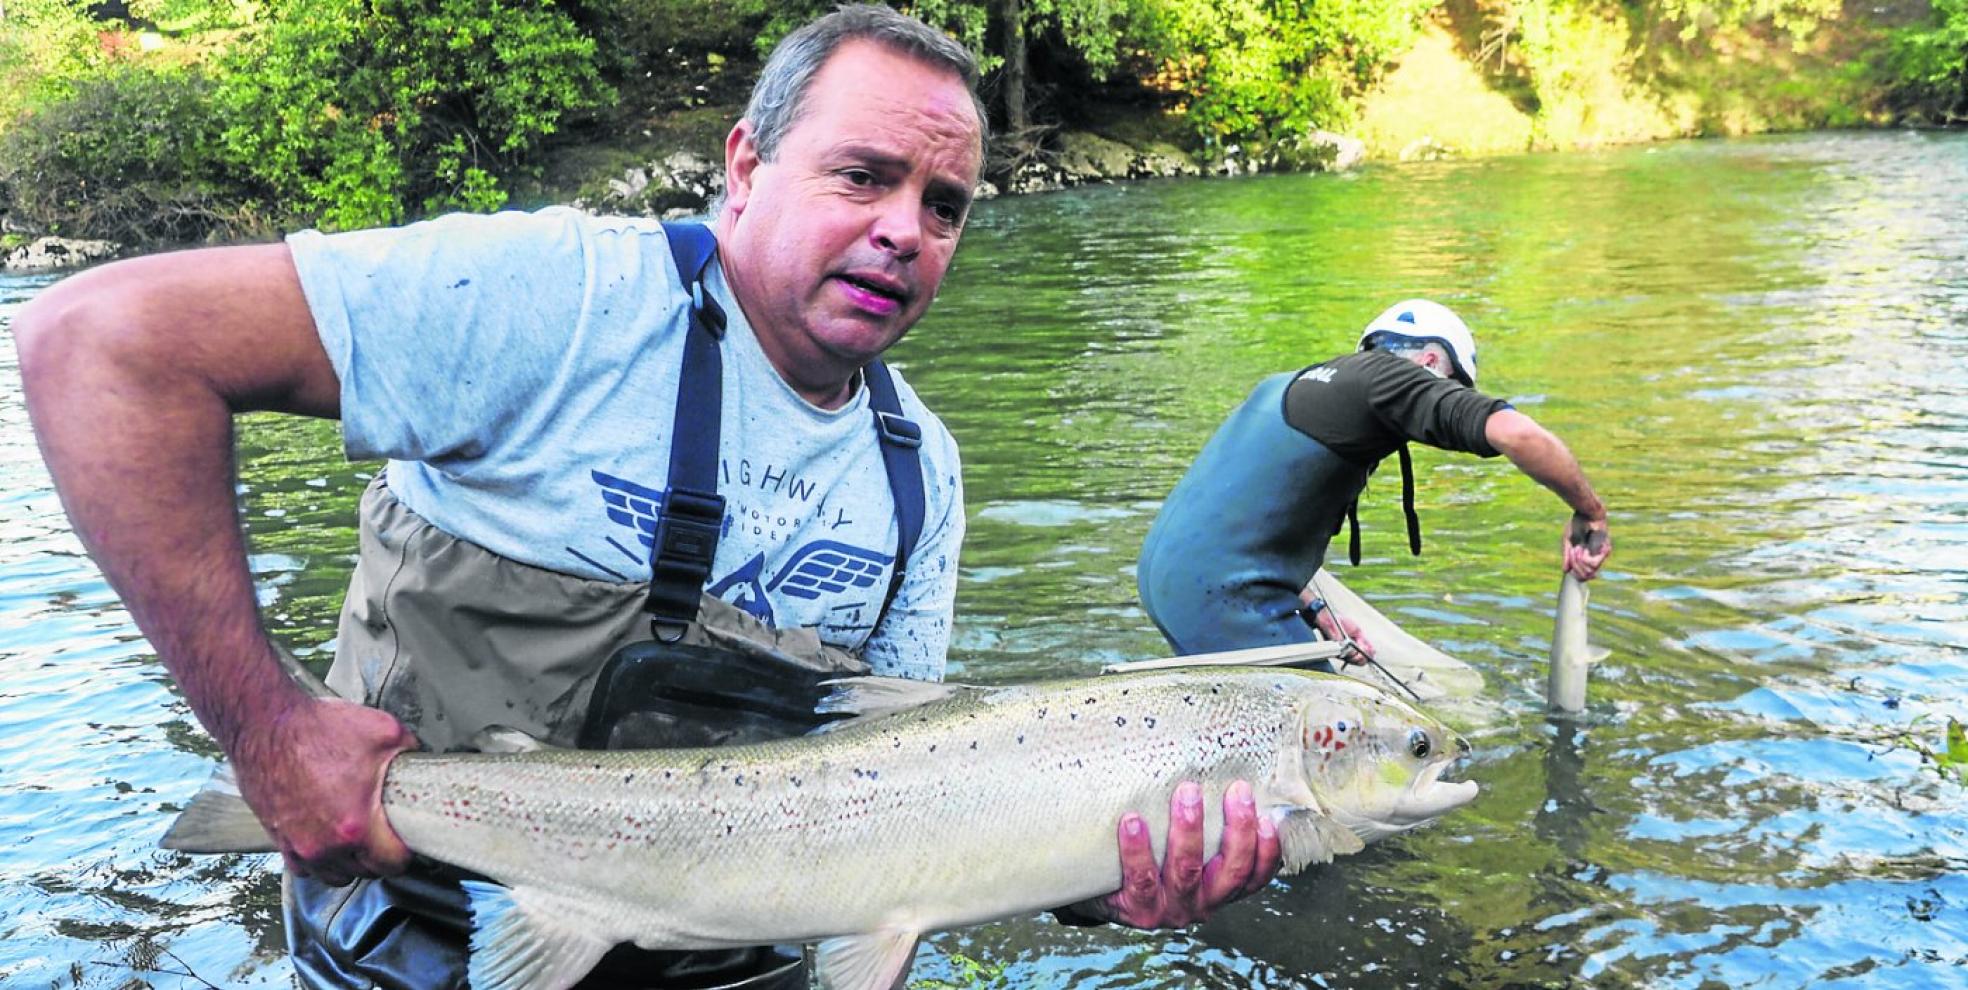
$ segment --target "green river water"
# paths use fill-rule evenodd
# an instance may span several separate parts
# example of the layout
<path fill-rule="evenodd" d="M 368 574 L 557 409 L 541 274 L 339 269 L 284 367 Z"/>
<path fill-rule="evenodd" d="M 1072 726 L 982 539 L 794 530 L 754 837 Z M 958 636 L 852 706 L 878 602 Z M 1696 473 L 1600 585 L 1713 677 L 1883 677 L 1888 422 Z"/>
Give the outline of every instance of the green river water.
<path fill-rule="evenodd" d="M 1968 787 L 1922 762 L 1950 715 L 1968 718 L 1968 134 L 1848 133 L 1369 169 L 1355 174 L 1140 183 L 984 203 L 932 315 L 897 349 L 896 362 L 963 445 L 969 518 L 950 677 L 990 683 L 1078 673 L 1164 650 L 1134 598 L 1132 563 L 1155 508 L 1218 421 L 1260 377 L 1349 350 L 1360 326 L 1393 299 L 1426 294 L 1457 307 L 1481 339 L 1483 383 L 1567 439 L 1610 507 L 1617 552 L 1593 590 L 1593 639 L 1612 653 L 1593 675 L 1591 712 L 1578 724 L 1547 721 L 1541 703 L 1565 509 L 1504 462 L 1417 451 L 1424 557 L 1407 555 L 1395 476 L 1377 478 L 1362 503 L 1366 561 L 1335 572 L 1411 631 L 1480 669 L 1503 716 L 1472 735 L 1478 801 L 1431 827 L 1282 881 L 1191 931 L 1066 929 L 1036 916 L 934 937 L 918 956 L 917 987 L 1968 987 Z M 29 436 L 9 332 L 0 335 L 0 615 L 0 987 L 281 986 L 288 977 L 267 857 L 189 858 L 153 848 L 168 818 L 208 774 L 216 753 L 67 527 Z M 255 417 L 242 429 L 242 494 L 269 624 L 303 654 L 322 661 L 354 550 L 354 501 L 374 466 L 343 462 L 333 424 Z M 0 322 L 49 281 L 0 279 Z"/>

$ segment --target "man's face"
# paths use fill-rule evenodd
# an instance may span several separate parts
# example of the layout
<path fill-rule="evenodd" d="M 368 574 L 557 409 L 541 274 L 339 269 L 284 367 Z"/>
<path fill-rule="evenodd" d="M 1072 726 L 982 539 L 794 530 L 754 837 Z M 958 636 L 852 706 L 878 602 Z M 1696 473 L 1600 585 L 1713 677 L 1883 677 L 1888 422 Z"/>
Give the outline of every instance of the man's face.
<path fill-rule="evenodd" d="M 811 401 L 831 405 L 842 399 L 852 374 L 901 337 L 927 311 L 952 258 L 981 168 L 980 125 L 961 77 L 872 43 L 856 41 L 840 47 L 810 81 L 802 115 L 783 136 L 771 162 L 758 159 L 750 121 L 741 121 L 727 141 L 727 203 L 719 224 L 722 258 L 735 295 L 779 374 Z"/>

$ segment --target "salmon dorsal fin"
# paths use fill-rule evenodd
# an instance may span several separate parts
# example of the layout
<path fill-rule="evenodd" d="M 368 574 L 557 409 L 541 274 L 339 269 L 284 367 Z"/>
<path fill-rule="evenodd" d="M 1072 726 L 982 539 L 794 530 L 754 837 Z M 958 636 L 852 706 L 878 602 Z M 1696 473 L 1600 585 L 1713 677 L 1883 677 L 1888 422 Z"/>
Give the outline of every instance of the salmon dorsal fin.
<path fill-rule="evenodd" d="M 494 754 L 507 754 L 551 751 L 559 748 L 543 741 L 519 729 L 502 725 L 488 725 L 472 737 L 472 746 L 481 753 Z"/>
<path fill-rule="evenodd" d="M 849 716 L 828 724 L 816 731 L 831 731 L 942 701 L 966 692 L 980 689 L 965 685 L 881 676 L 863 676 L 835 679 L 823 682 L 831 691 L 815 708 L 817 713 Z"/>
<path fill-rule="evenodd" d="M 920 932 L 904 930 L 885 930 L 864 935 L 838 937 L 821 942 L 816 949 L 816 976 L 821 990 L 886 990 L 897 985 L 912 963 Z"/>
<path fill-rule="evenodd" d="M 587 974 L 614 943 L 596 935 L 595 918 L 578 902 L 535 889 L 516 889 L 481 881 L 467 880 L 460 883 L 470 901 L 473 924 L 467 975 L 472 990 L 566 990 Z"/>
<path fill-rule="evenodd" d="M 1366 845 L 1354 832 L 1317 810 L 1303 807 L 1280 808 L 1276 822 L 1281 845 L 1282 859 L 1281 873 L 1288 875 L 1298 873 L 1310 864 L 1331 862 L 1336 856 L 1359 852 Z"/>

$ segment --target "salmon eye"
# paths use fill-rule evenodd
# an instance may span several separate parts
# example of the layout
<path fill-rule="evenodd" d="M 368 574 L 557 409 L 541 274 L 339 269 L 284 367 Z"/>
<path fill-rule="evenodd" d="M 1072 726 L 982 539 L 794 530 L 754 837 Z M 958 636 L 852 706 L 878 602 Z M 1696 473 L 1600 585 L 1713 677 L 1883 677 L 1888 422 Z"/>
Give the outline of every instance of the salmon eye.
<path fill-rule="evenodd" d="M 1425 759 L 1432 751 L 1432 744 L 1426 732 L 1417 729 L 1411 731 L 1408 741 L 1408 747 L 1412 756 L 1417 759 Z"/>

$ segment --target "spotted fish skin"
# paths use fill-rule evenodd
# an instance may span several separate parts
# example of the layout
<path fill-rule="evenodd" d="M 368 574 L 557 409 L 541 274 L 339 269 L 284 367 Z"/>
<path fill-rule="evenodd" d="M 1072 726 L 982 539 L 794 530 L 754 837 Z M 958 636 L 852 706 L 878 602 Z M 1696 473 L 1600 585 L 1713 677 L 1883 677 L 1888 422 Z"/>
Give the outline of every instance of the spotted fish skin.
<path fill-rule="evenodd" d="M 1203 784 L 1206 852 L 1219 843 L 1222 794 L 1237 780 L 1250 781 L 1258 810 L 1277 824 L 1286 872 L 1362 849 L 1363 843 L 1424 823 L 1474 798 L 1477 785 L 1439 780 L 1468 746 L 1434 719 L 1378 687 L 1345 677 L 1274 667 L 1191 667 L 993 688 L 963 688 L 864 678 L 842 682 L 848 708 L 882 707 L 882 692 L 939 693 L 935 700 L 809 737 L 712 749 L 581 751 L 526 747 L 519 753 L 400 754 L 388 768 L 381 799 L 389 822 L 411 850 L 489 878 L 465 883 L 474 916 L 469 977 L 475 990 L 561 990 L 576 983 L 612 945 L 628 942 L 651 950 L 818 941 L 816 973 L 823 988 L 884 990 L 905 972 L 920 933 L 1014 916 L 1104 895 L 1120 887 L 1116 824 L 1130 810 L 1144 815 L 1158 857 L 1165 847 L 1170 796 L 1183 780 Z M 217 781 L 181 815 L 164 842 L 168 848 L 211 853 L 271 848 L 246 805 Z M 488 733 L 487 748 L 510 738 Z"/>
<path fill-rule="evenodd" d="M 1159 853 L 1171 794 L 1179 781 L 1200 780 L 1206 789 L 1206 848 L 1218 841 L 1221 793 L 1236 779 L 1252 781 L 1259 808 L 1301 807 L 1315 775 L 1377 761 L 1368 719 L 1439 727 L 1383 692 L 1347 679 L 1278 669 L 1216 668 L 961 691 L 945 700 L 816 737 L 706 750 L 599 752 L 557 750 L 507 755 L 404 755 L 392 766 L 383 796 L 390 822 L 412 849 L 515 886 L 534 886 L 602 907 L 612 937 L 650 947 L 687 948 L 813 940 L 903 924 L 918 931 L 955 927 L 1082 900 L 1119 889 L 1116 822 L 1129 809 L 1146 816 Z M 1349 758 L 1335 725 L 1351 725 L 1359 749 Z"/>

